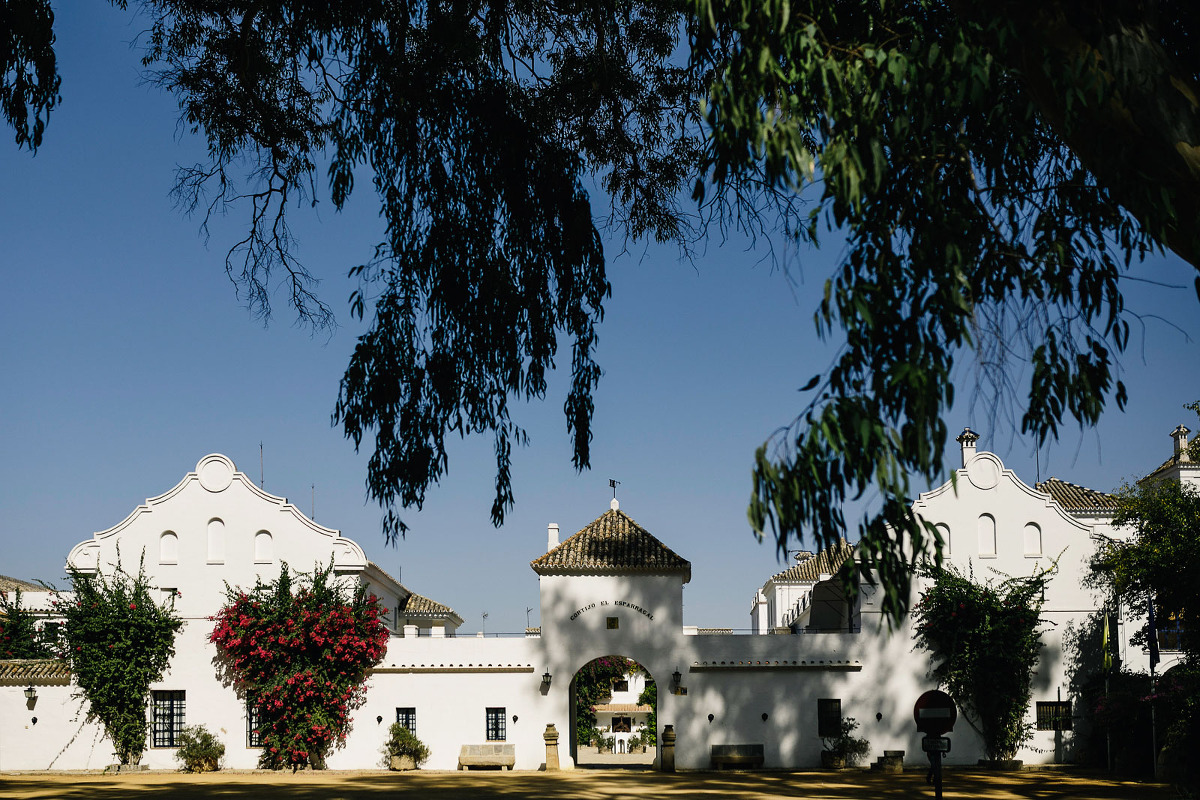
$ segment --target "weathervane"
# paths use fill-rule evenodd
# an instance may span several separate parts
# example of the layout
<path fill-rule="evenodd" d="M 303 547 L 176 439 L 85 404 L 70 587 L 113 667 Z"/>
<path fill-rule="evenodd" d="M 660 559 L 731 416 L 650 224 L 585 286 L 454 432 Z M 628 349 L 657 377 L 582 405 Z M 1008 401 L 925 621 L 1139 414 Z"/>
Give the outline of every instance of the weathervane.
<path fill-rule="evenodd" d="M 621 482 L 610 478 L 608 482 L 610 487 L 613 491 L 613 499 L 616 499 L 616 488 Z"/>

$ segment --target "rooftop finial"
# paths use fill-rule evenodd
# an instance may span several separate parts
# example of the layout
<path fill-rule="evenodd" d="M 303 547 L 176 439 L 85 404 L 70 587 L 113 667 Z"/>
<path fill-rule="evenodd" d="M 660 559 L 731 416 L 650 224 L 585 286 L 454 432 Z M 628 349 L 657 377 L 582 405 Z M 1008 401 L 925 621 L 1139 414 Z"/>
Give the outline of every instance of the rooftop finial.
<path fill-rule="evenodd" d="M 610 478 L 609 483 L 610 488 L 613 490 L 613 497 L 610 503 L 610 508 L 615 511 L 619 509 L 619 503 L 616 496 L 616 488 L 621 482 Z"/>

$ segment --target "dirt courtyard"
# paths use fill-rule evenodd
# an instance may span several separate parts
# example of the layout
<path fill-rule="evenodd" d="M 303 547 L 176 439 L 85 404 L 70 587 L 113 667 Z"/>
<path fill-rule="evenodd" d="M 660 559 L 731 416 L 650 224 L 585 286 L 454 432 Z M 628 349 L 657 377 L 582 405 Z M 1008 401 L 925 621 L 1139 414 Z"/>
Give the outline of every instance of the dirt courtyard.
<path fill-rule="evenodd" d="M 518 798 L 557 800 L 617 800 L 625 798 L 806 798 L 810 800 L 869 800 L 876 798 L 934 798 L 921 770 L 894 775 L 865 772 L 748 772 L 663 774 L 649 771 L 582 769 L 553 773 L 525 772 L 433 772 L 340 771 L 295 773 L 225 771 L 200 775 L 160 772 L 107 775 L 99 773 L 0 773 L 0 798 L 13 799 L 115 800 L 119 798 L 187 800 L 212 797 L 224 800 L 286 798 L 334 800 L 401 798 L 428 800 L 511 800 Z M 1028 799 L 1033 800 L 1168 800 L 1176 795 L 1166 786 L 1110 779 L 1101 773 L 1053 770 L 998 774 L 952 770 L 945 775 L 944 798 L 992 800 Z"/>

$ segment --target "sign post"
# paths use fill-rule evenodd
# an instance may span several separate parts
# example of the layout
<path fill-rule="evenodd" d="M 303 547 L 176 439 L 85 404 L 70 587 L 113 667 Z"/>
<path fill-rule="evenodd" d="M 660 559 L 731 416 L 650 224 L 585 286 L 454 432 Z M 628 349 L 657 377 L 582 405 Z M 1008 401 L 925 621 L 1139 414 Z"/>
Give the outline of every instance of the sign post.
<path fill-rule="evenodd" d="M 922 748 L 927 754 L 930 760 L 930 770 L 927 776 L 927 782 L 934 784 L 936 800 L 942 800 L 942 754 L 951 751 L 951 741 L 943 735 L 952 731 L 957 718 L 957 709 L 952 699 L 945 693 L 938 690 L 924 692 L 914 705 L 914 717 L 918 730 L 926 735 L 922 738 Z"/>

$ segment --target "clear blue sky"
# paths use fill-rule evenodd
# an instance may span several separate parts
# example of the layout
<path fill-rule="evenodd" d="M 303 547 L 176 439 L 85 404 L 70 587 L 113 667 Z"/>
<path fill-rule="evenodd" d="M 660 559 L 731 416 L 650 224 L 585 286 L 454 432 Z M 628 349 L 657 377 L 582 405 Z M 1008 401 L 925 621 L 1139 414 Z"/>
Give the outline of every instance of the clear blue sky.
<path fill-rule="evenodd" d="M 329 337 L 295 328 L 281 297 L 276 318 L 266 328 L 241 306 L 222 270 L 223 254 L 243 224 L 237 213 L 213 227 L 208 243 L 170 201 L 174 165 L 201 159 L 204 146 L 178 129 L 175 101 L 143 83 L 131 41 L 141 29 L 131 16 L 91 2 L 58 9 L 58 34 L 63 99 L 37 157 L 0 141 L 0 262 L 5 302 L 0 321 L 0 431 L 0 574 L 57 580 L 73 544 L 122 520 L 138 503 L 171 487 L 208 452 L 223 452 L 257 479 L 260 440 L 265 452 L 265 488 L 310 511 L 315 484 L 315 518 L 363 544 L 370 557 L 413 589 L 453 606 L 476 631 L 486 610 L 488 631 L 518 631 L 538 621 L 538 583 L 527 562 L 544 552 L 546 523 L 559 522 L 565 538 L 608 509 L 608 478 L 617 478 L 622 509 L 693 564 L 693 580 L 685 590 L 685 617 L 689 625 L 747 627 L 751 593 L 779 567 L 773 546 L 754 541 L 745 518 L 754 448 L 800 410 L 798 388 L 828 363 L 830 351 L 813 334 L 812 310 L 838 249 L 789 253 L 796 286 L 742 245 L 711 246 L 694 264 L 681 263 L 673 250 L 641 249 L 610 262 L 614 293 L 601 328 L 598 358 L 606 373 L 597 395 L 592 470 L 578 475 L 571 469 L 560 375 L 546 402 L 517 410 L 532 442 L 514 457 L 515 508 L 499 531 L 489 524 L 493 471 L 490 438 L 455 444 L 448 479 L 431 491 L 424 510 L 405 515 L 413 530 L 395 549 L 383 546 L 378 508 L 364 500 L 365 459 L 329 424 L 339 379 L 360 328 L 347 315 L 348 268 L 369 256 L 380 230 L 372 193 L 360 190 L 347 212 L 295 210 L 302 260 L 323 280 L 322 291 L 343 324 Z M 1170 452 L 1169 430 L 1180 422 L 1197 427 L 1181 404 L 1200 398 L 1197 304 L 1189 267 L 1167 257 L 1140 267 L 1137 274 L 1186 287 L 1177 291 L 1131 283 L 1129 304 L 1147 317 L 1123 363 L 1131 395 L 1128 412 L 1110 411 L 1095 432 L 1068 429 L 1062 440 L 1041 452 L 1041 472 L 1107 491 L 1159 464 Z M 958 403 L 948 421 L 953 431 L 969 424 L 1027 482 L 1035 478 L 1033 446 L 1001 423 L 970 412 L 969 374 L 964 368 Z"/>

